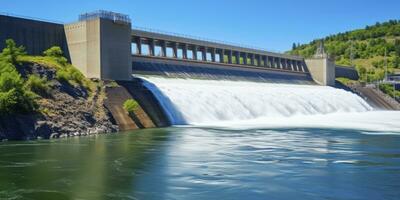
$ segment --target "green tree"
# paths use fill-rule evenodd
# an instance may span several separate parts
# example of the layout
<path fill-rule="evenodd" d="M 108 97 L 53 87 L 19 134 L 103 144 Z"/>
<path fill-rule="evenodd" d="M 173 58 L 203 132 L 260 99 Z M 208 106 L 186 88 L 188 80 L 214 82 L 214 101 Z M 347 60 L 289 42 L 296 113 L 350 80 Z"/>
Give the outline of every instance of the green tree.
<path fill-rule="evenodd" d="M 15 65 L 16 64 L 20 64 L 17 59 L 19 57 L 17 56 L 25 55 L 26 53 L 23 46 L 21 46 L 17 47 L 16 43 L 11 39 L 7 39 L 5 43 L 6 43 L 6 47 L 3 50 L 0 56 L 6 61 L 4 62 L 8 62 Z"/>
<path fill-rule="evenodd" d="M 28 89 L 24 88 L 24 81 L 23 79 L 16 69 L 14 64 L 18 64 L 17 57 L 24 54 L 23 47 L 16 47 L 14 40 L 6 40 L 6 46 L 0 54 L 0 114 L 30 112 L 34 111 L 38 107 L 35 101 L 36 95 Z"/>
<path fill-rule="evenodd" d="M 295 50 L 297 48 L 296 43 L 293 43 L 292 46 L 292 50 Z"/>

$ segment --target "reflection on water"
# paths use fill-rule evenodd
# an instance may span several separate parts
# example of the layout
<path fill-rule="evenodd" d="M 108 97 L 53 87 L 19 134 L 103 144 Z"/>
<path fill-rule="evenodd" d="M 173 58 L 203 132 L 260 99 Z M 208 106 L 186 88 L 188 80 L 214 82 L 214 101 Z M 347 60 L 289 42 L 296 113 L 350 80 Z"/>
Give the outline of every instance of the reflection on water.
<path fill-rule="evenodd" d="M 365 134 L 356 131 L 325 129 L 259 129 L 233 130 L 206 128 L 170 128 L 166 129 L 141 130 L 130 133 L 89 137 L 71 138 L 60 140 L 20 142 L 8 142 L 0 144 L 0 198 L 27 199 L 396 199 L 400 197 L 400 136 Z"/>

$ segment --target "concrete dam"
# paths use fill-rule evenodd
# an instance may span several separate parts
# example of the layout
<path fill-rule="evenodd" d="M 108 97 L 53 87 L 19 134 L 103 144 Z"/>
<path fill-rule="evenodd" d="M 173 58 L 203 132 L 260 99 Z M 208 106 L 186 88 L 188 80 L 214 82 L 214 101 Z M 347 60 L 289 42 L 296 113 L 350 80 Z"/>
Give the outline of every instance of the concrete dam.
<path fill-rule="evenodd" d="M 0 38 L 2 42 L 8 38 L 14 39 L 18 45 L 25 45 L 30 54 L 39 54 L 48 47 L 55 45 L 62 47 L 68 58 L 86 77 L 104 80 L 116 80 L 123 88 L 116 89 L 109 88 L 110 110 L 114 116 L 123 116 L 121 109 L 116 109 L 126 99 L 133 98 L 137 100 L 145 112 L 156 126 L 178 125 L 247 120 L 305 115 L 313 115 L 343 112 L 366 112 L 374 109 L 361 98 L 350 92 L 330 87 L 335 85 L 335 72 L 340 72 L 341 76 L 357 77 L 352 70 L 338 66 L 322 51 L 310 59 L 232 44 L 160 32 L 133 27 L 129 16 L 106 11 L 97 11 L 80 15 L 79 21 L 65 25 L 9 16 L 0 16 Z M 33 42 L 28 38 L 39 38 L 39 42 Z"/>

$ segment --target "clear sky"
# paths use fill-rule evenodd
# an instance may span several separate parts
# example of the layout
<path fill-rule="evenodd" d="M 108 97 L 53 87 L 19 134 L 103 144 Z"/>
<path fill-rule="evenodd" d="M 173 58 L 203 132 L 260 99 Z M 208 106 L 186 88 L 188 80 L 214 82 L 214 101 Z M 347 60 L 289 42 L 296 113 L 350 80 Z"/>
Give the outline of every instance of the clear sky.
<path fill-rule="evenodd" d="M 130 15 L 134 26 L 138 26 L 191 35 L 260 47 L 275 51 L 282 51 L 289 50 L 294 42 L 306 43 L 313 39 L 322 37 L 335 33 L 364 27 L 369 24 L 373 24 L 378 21 L 385 21 L 391 19 L 400 19 L 400 0 L 334 0 L 330 1 L 318 0 L 281 0 L 277 1 L 257 0 L 89 0 L 0 0 L 0 12 L 4 12 L 26 16 L 66 22 L 75 21 L 80 13 L 101 9 L 118 12 Z"/>

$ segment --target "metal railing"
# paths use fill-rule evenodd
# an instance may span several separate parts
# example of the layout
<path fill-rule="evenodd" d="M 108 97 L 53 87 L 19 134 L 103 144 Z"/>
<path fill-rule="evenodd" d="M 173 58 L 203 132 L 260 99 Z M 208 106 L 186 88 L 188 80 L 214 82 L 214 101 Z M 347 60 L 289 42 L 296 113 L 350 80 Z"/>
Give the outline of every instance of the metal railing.
<path fill-rule="evenodd" d="M 107 19 L 111 20 L 115 22 L 120 22 L 128 24 L 132 23 L 131 22 L 131 20 L 129 16 L 124 14 L 108 11 L 103 10 L 99 10 L 97 11 L 84 13 L 79 15 L 79 21 L 83 21 L 88 20 L 99 18 Z"/>
<path fill-rule="evenodd" d="M 64 24 L 63 22 L 59 21 L 46 19 L 34 17 L 27 16 L 15 14 L 13 13 L 4 12 L 0 12 L 0 15 L 13 17 L 32 20 L 39 21 L 41 21 L 51 23 L 60 24 Z"/>
<path fill-rule="evenodd" d="M 132 26 L 132 29 L 135 30 L 144 31 L 148 32 L 161 34 L 173 36 L 180 37 L 188 39 L 198 40 L 208 42 L 226 45 L 249 49 L 254 50 L 259 50 L 268 52 L 273 53 L 278 53 L 283 54 L 282 52 L 268 49 L 254 46 L 237 43 L 230 42 L 219 40 L 212 39 L 196 36 L 186 34 L 182 34 L 173 32 L 165 31 L 157 29 L 143 27 L 137 26 Z"/>

